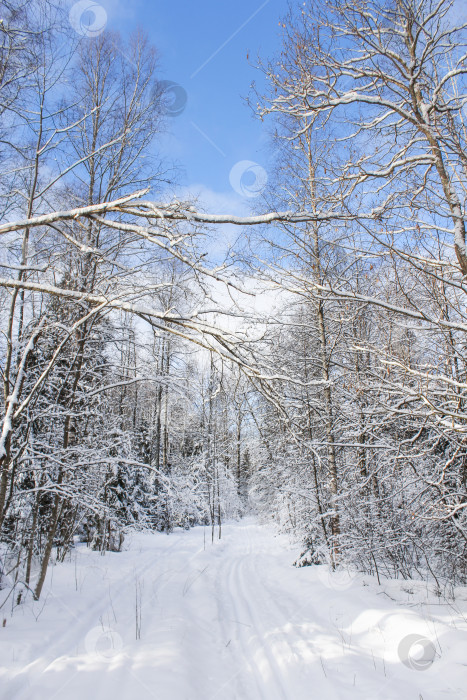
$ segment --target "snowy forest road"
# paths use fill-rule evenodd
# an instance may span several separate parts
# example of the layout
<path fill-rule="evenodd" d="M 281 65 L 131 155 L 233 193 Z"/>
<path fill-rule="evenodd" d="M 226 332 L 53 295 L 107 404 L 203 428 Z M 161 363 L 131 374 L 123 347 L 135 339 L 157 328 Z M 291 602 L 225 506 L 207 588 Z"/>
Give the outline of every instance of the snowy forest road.
<path fill-rule="evenodd" d="M 467 697 L 467 622 L 456 604 L 416 604 L 416 591 L 404 596 L 412 601 L 411 608 L 389 599 L 402 590 L 400 582 L 389 582 L 380 587 L 368 576 L 332 573 L 324 566 L 297 569 L 291 565 L 297 553 L 285 539 L 249 518 L 223 527 L 222 539 L 211 544 L 210 530 L 198 527 L 186 533 L 134 535 L 126 552 L 101 555 L 79 545 L 68 562 L 51 568 L 46 585 L 48 592 L 43 601 L 18 606 L 12 615 L 3 608 L 4 627 L 0 627 L 0 700 L 102 699 L 107 700 L 322 700 L 432 700 Z M 408 658 L 407 644 L 421 639 L 421 655 Z"/>

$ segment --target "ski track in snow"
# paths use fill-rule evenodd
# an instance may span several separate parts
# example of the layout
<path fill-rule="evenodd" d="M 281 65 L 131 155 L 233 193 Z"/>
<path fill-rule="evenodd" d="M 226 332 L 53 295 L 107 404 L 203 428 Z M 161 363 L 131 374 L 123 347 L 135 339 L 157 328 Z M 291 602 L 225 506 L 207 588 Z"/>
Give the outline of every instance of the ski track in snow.
<path fill-rule="evenodd" d="M 0 700 L 101 700 L 353 700 L 440 700 L 467 697 L 467 605 L 461 614 L 458 606 L 404 607 L 390 600 L 369 577 L 357 577 L 344 585 L 326 579 L 320 567 L 295 568 L 291 566 L 297 552 L 281 537 L 250 519 L 224 526 L 222 540 L 211 544 L 210 531 L 198 527 L 187 533 L 135 535 L 128 551 L 102 556 L 79 546 L 69 562 L 50 568 L 44 595 L 47 601 L 27 602 L 12 614 L 4 608 L 0 613 L 7 625 L 0 628 Z M 406 636 L 414 633 L 429 637 L 437 647 L 437 658 L 424 672 L 406 667 L 397 656 L 398 643 Z M 141 609 L 141 636 L 136 640 L 136 601 Z"/>

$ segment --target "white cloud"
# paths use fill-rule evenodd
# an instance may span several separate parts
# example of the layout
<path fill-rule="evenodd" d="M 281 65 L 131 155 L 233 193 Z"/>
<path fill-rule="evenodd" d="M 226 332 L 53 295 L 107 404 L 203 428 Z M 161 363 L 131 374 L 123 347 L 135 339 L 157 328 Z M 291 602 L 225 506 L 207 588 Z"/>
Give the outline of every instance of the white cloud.
<path fill-rule="evenodd" d="M 209 320 L 219 325 L 226 330 L 247 332 L 255 336 L 261 334 L 268 319 L 274 317 L 284 300 L 284 292 L 261 280 L 253 274 L 240 273 L 231 267 L 229 273 L 222 274 L 227 278 L 231 275 L 232 282 L 244 289 L 246 294 L 234 288 L 211 279 L 208 285 L 212 302 L 206 298 L 203 308 L 219 308 L 219 313 L 210 315 Z M 187 187 L 177 188 L 164 199 L 169 200 L 172 196 L 181 201 L 193 201 L 197 209 L 213 214 L 233 214 L 237 216 L 247 216 L 252 214 L 251 201 L 240 196 L 235 191 L 216 191 L 202 184 L 193 184 Z M 241 245 L 241 238 L 245 233 L 242 227 L 226 224 L 213 227 L 210 234 L 203 246 L 211 262 L 218 263 L 223 262 L 229 251 L 237 242 Z"/>

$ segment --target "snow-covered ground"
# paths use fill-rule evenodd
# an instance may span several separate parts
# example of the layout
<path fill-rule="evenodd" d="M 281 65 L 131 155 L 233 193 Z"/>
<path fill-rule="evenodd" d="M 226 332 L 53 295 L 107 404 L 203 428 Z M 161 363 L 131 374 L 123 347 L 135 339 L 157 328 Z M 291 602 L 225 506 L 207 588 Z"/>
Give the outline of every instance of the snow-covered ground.
<path fill-rule="evenodd" d="M 199 528 L 166 536 L 159 534 L 134 535 L 127 551 L 102 556 L 79 545 L 68 562 L 51 568 L 42 601 L 17 607 L 12 617 L 9 602 L 0 612 L 6 623 L 0 630 L 0 698 L 4 700 L 136 700 L 311 700 L 390 700 L 438 700 L 467 697 L 467 589 L 460 589 L 454 602 L 431 595 L 426 585 L 386 581 L 380 588 L 370 576 L 332 574 L 323 566 L 297 569 L 291 565 L 296 555 L 285 539 L 250 519 L 224 526 L 222 540 L 211 546 L 210 531 Z"/>

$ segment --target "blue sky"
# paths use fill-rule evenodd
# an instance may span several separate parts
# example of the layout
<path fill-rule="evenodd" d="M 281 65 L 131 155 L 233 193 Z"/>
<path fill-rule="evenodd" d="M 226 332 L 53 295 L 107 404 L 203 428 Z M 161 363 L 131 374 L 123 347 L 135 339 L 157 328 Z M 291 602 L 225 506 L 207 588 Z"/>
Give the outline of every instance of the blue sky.
<path fill-rule="evenodd" d="M 182 114 L 169 120 L 170 133 L 163 140 L 164 153 L 181 165 L 179 184 L 191 191 L 198 191 L 209 207 L 216 203 L 223 209 L 238 198 L 229 180 L 231 169 L 240 161 L 256 162 L 267 171 L 268 155 L 268 141 L 265 126 L 255 119 L 242 98 L 247 97 L 252 80 L 261 81 L 261 74 L 253 67 L 257 56 L 270 57 L 280 48 L 280 18 L 287 12 L 287 0 L 238 0 L 231 2 L 212 0 L 197 2 L 171 0 L 129 0 L 99 0 L 107 13 L 107 27 L 125 35 L 140 25 L 160 52 L 162 78 L 176 82 L 186 90 L 187 104 Z M 254 202 L 254 197 L 240 197 L 242 208 Z M 248 177 L 254 181 L 255 170 Z"/>

